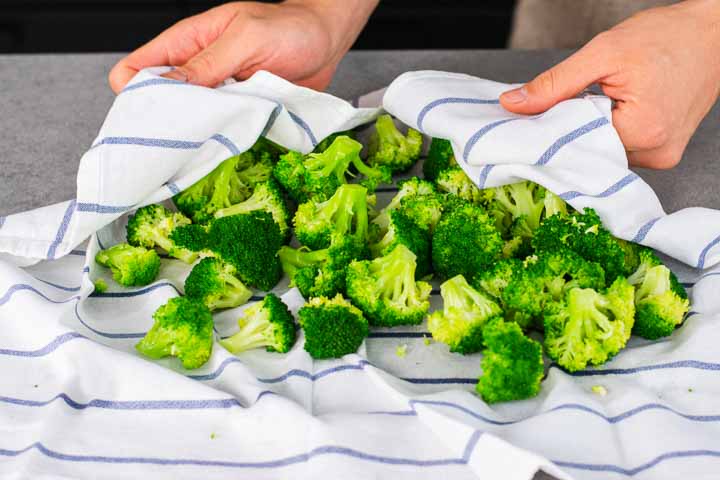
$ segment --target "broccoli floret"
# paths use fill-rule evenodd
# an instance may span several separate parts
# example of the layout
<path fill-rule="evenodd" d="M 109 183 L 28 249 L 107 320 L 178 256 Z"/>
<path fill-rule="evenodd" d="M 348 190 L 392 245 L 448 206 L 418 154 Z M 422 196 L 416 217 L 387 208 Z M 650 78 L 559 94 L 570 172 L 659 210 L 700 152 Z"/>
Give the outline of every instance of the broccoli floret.
<path fill-rule="evenodd" d="M 491 199 L 493 194 L 491 189 L 479 189 L 477 185 L 469 178 L 462 168 L 456 166 L 442 171 L 438 176 L 436 182 L 439 190 L 457 196 L 466 201 L 476 204 L 485 204 Z"/>
<path fill-rule="evenodd" d="M 634 264 L 632 252 L 627 253 L 628 245 L 615 237 L 603 227 L 600 218 L 593 209 L 586 208 L 583 214 L 577 213 L 567 216 L 556 215 L 546 218 L 535 232 L 532 241 L 532 245 L 536 252 L 570 249 L 587 260 L 600 263 L 605 270 L 607 283 L 611 283 L 619 276 L 626 277 L 632 273 Z"/>
<path fill-rule="evenodd" d="M 205 304 L 211 311 L 219 309 L 236 307 L 245 303 L 251 298 L 252 292 L 235 276 L 236 272 L 235 267 L 216 258 L 205 258 L 194 266 L 185 282 L 185 294 L 188 298 Z"/>
<path fill-rule="evenodd" d="M 388 167 L 394 172 L 403 172 L 411 168 L 419 157 L 422 149 L 423 137 L 416 129 L 408 128 L 407 135 L 403 135 L 396 127 L 391 116 L 386 114 L 378 117 L 375 124 L 375 130 L 371 136 L 368 147 L 368 162 L 372 165 L 383 165 Z"/>
<path fill-rule="evenodd" d="M 95 260 L 98 264 L 110 268 L 112 272 L 114 280 L 123 286 L 142 286 L 151 283 L 157 276 L 160 266 L 160 259 L 157 253 L 153 250 L 149 250 L 143 247 L 134 247 L 126 243 L 122 243 L 101 251 L 97 253 Z"/>
<path fill-rule="evenodd" d="M 637 269 L 628 279 L 629 283 L 635 286 L 635 300 L 636 314 L 632 333 L 651 340 L 670 335 L 674 330 L 676 326 L 682 323 L 689 308 L 689 303 L 685 290 L 674 275 L 650 249 L 642 249 L 639 254 L 639 265 Z"/>
<path fill-rule="evenodd" d="M 435 188 L 433 184 L 417 177 L 410 177 L 412 178 L 398 182 L 399 190 L 387 205 L 379 213 L 371 222 L 371 238 L 376 240 L 382 237 L 387 231 L 390 220 L 390 212 L 399 208 L 403 200 L 405 200 L 416 197 L 423 197 L 435 194 Z"/>
<path fill-rule="evenodd" d="M 273 163 L 277 162 L 281 154 L 287 153 L 288 149 L 264 137 L 259 137 L 255 144 L 249 150 L 257 156 L 261 162 L 269 161 Z M 268 179 L 266 178 L 261 181 Z"/>
<path fill-rule="evenodd" d="M 210 225 L 208 233 L 208 246 L 219 258 L 235 267 L 237 276 L 247 285 L 268 291 L 278 283 L 282 274 L 280 262 L 277 254 L 284 241 L 280 229 L 270 214 L 264 211 L 254 211 L 246 214 L 241 214 L 215 219 Z"/>
<path fill-rule="evenodd" d="M 395 247 L 388 255 L 371 260 L 351 262 L 347 270 L 347 293 L 350 298 L 365 314 L 372 324 L 382 326 L 408 325 L 421 323 L 429 308 L 429 298 L 431 287 L 427 282 L 415 281 L 416 255 L 401 243 Z"/>
<path fill-rule="evenodd" d="M 539 257 L 533 257 L 525 262 L 525 268 L 518 270 L 509 282 L 502 294 L 502 303 L 507 309 L 524 313 L 533 318 L 540 318 L 547 302 L 562 300 L 566 292 L 573 288 L 581 288 L 602 289 L 605 285 L 605 278 L 603 268 L 597 262 L 588 262 L 574 252 L 567 250 L 542 253 Z"/>
<path fill-rule="evenodd" d="M 338 358 L 344 355 L 356 352 L 369 333 L 368 323 L 361 311 L 339 294 L 331 299 L 324 297 L 315 297 L 305 304 L 299 311 L 299 323 L 303 330 L 305 338 L 304 349 L 315 359 Z"/>
<path fill-rule="evenodd" d="M 494 222 L 481 207 L 466 202 L 449 210 L 444 211 L 436 227 L 432 240 L 431 252 L 434 271 L 442 278 L 451 278 L 461 273 L 465 278 L 473 278 L 477 273 L 490 266 L 499 259 L 503 245 L 501 237 L 495 226 Z"/>
<path fill-rule="evenodd" d="M 287 241 L 290 237 L 290 212 L 279 186 L 275 180 L 272 178 L 264 182 L 257 184 L 253 193 L 247 200 L 227 208 L 221 209 L 215 212 L 215 218 L 219 218 L 239 214 L 248 213 L 252 211 L 261 210 L 265 211 L 271 214 L 273 218 L 278 225 L 283 236 Z"/>
<path fill-rule="evenodd" d="M 355 140 L 356 138 L 355 132 L 351 130 L 336 132 L 331 134 L 318 143 L 316 147 L 314 148 L 313 153 L 321 153 L 328 149 L 328 148 L 337 138 L 341 136 L 345 136 Z"/>
<path fill-rule="evenodd" d="M 158 248 L 170 255 L 187 263 L 192 263 L 199 257 L 196 252 L 177 246 L 171 238 L 172 231 L 177 228 L 191 223 L 189 219 L 179 212 L 172 212 L 161 205 L 153 204 L 138 209 L 135 214 L 130 217 L 126 228 L 128 244 L 138 247 L 144 247 L 149 249 Z"/>
<path fill-rule="evenodd" d="M 526 399 L 536 396 L 539 392 L 542 379 L 544 375 L 544 367 L 541 344 L 525 336 L 519 326 L 513 322 L 505 322 L 500 319 L 494 319 L 485 326 L 483 333 L 485 347 L 481 363 L 482 369 L 482 374 L 479 379 L 476 388 L 477 393 L 488 403 Z"/>
<path fill-rule="evenodd" d="M 399 245 L 404 245 L 417 256 L 416 274 L 418 278 L 422 278 L 431 272 L 430 249 L 430 234 L 428 230 L 423 230 L 414 222 L 400 210 L 394 210 L 390 212 L 390 223 L 386 233 L 378 242 L 370 245 L 370 251 L 374 257 L 386 255 Z"/>
<path fill-rule="evenodd" d="M 184 297 L 175 297 L 157 309 L 153 316 L 155 321 L 152 327 L 141 341 L 136 344 L 136 349 L 142 354 L 154 359 L 158 359 L 168 356 L 178 357 L 185 369 L 195 369 L 206 363 L 212 353 L 213 341 L 213 318 L 206 306 Z"/>
<path fill-rule="evenodd" d="M 189 224 L 177 227 L 170 233 L 170 238 L 176 246 L 199 254 L 204 257 L 214 255 L 208 248 L 209 242 L 208 229 L 209 231 L 209 224 Z"/>
<path fill-rule="evenodd" d="M 501 301 L 503 292 L 510 282 L 513 277 L 524 268 L 522 260 L 514 259 L 503 259 L 496 262 L 490 267 L 479 272 L 473 280 L 473 284 L 478 287 L 498 301 Z"/>
<path fill-rule="evenodd" d="M 298 152 L 291 151 L 281 156 L 279 161 L 273 170 L 274 177 L 298 204 L 313 200 L 320 202 L 329 199 L 340 186 L 347 183 L 348 167 L 352 164 L 358 172 L 367 177 L 362 183 L 372 191 L 378 183 L 389 183 L 391 179 L 391 172 L 386 168 L 371 168 L 364 164 L 359 155 L 363 145 L 347 136 L 338 136 L 328 148 L 321 153 L 312 153 L 305 156 Z"/>
<path fill-rule="evenodd" d="M 368 254 L 366 245 L 349 237 L 334 236 L 329 248 L 320 250 L 312 251 L 304 247 L 296 249 L 284 245 L 280 250 L 279 256 L 283 269 L 291 279 L 291 286 L 296 286 L 305 298 L 312 298 L 320 296 L 332 297 L 345 291 L 345 280 L 347 267 L 352 260 L 367 258 Z"/>
<path fill-rule="evenodd" d="M 581 370 L 589 364 L 600 365 L 619 352 L 625 345 L 630 337 L 633 326 L 635 313 L 634 300 L 634 288 L 622 277 L 618 277 L 608 289 L 602 292 L 587 288 L 575 288 L 568 291 L 563 300 L 552 302 L 547 306 L 544 318 L 545 334 L 545 348 L 547 355 L 568 371 Z"/>
<path fill-rule="evenodd" d="M 108 286 L 104 279 L 100 278 L 98 278 L 93 282 L 94 284 L 94 293 L 101 293 L 99 294 L 106 292 L 108 288 Z"/>
<path fill-rule="evenodd" d="M 500 307 L 489 297 L 470 286 L 462 275 L 458 275 L 442 283 L 440 288 L 443 301 L 443 310 L 437 310 L 428 316 L 428 329 L 435 340 L 447 344 L 452 352 L 467 354 L 478 352 L 482 347 L 482 330 L 485 324 L 492 318 L 502 313 Z"/>
<path fill-rule="evenodd" d="M 429 148 L 428 154 L 423 164 L 423 173 L 426 180 L 435 182 L 441 172 L 457 165 L 452 146 L 450 141 L 438 138 L 432 138 Z"/>
<path fill-rule="evenodd" d="M 322 202 L 309 201 L 300 205 L 293 220 L 296 235 L 301 244 L 316 250 L 329 247 L 332 235 L 347 236 L 353 236 L 356 240 L 364 242 L 367 237 L 368 223 L 367 190 L 359 185 L 347 184 L 340 187 L 330 199 Z"/>
<path fill-rule="evenodd" d="M 207 175 L 188 188 L 173 197 L 174 202 L 178 209 L 196 222 L 204 222 L 210 220 L 216 211 L 242 201 L 249 197 L 256 183 L 265 181 L 269 178 L 272 170 L 272 161 L 264 155 L 257 155 L 250 150 L 239 155 L 228 158 Z"/>
<path fill-rule="evenodd" d="M 403 199 L 398 211 L 412 220 L 420 229 L 433 233 L 444 209 L 444 201 L 441 195 L 437 194 L 431 194 L 422 196 L 415 196 Z"/>
<path fill-rule="evenodd" d="M 240 330 L 230 337 L 220 340 L 220 344 L 230 352 L 236 354 L 250 349 L 263 348 L 270 352 L 286 353 L 291 349 L 296 340 L 296 327 L 293 317 L 285 303 L 273 293 L 269 293 L 264 299 L 246 308 L 238 321 Z"/>

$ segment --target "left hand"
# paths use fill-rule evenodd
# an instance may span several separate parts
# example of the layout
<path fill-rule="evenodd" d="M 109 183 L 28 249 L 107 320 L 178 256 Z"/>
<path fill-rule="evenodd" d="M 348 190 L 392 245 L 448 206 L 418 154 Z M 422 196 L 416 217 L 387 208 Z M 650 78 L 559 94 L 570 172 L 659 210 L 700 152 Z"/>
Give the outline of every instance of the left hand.
<path fill-rule="evenodd" d="M 505 93 L 499 98 L 503 107 L 515 113 L 534 114 L 544 111 L 561 101 L 575 96 L 593 83 L 598 83 L 604 93 L 617 102 L 613 112 L 613 123 L 625 147 L 631 166 L 661 169 L 672 168 L 678 164 L 689 141 L 699 124 L 717 100 L 720 88 L 720 4 L 715 0 L 689 0 L 677 4 L 643 11 L 596 37 L 576 53 L 522 87 Z"/>

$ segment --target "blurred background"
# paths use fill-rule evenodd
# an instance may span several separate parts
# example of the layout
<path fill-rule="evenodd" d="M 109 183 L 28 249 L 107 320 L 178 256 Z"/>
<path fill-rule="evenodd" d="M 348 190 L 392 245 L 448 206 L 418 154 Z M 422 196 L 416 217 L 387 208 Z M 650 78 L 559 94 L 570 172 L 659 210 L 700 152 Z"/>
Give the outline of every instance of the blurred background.
<path fill-rule="evenodd" d="M 224 2 L 205 0 L 0 0 L 0 53 L 117 52 L 132 50 L 175 22 L 190 15 L 201 12 Z M 507 44 L 515 1 L 510 0 L 382 0 L 353 49 L 451 49 L 504 48 Z"/>

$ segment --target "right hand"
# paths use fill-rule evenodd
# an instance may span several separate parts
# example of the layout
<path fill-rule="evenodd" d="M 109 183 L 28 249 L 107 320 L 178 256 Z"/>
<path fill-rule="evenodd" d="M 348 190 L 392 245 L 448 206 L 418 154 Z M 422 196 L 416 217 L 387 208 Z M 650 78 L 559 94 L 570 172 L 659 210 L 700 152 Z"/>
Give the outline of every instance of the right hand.
<path fill-rule="evenodd" d="M 320 90 L 327 87 L 339 62 L 352 45 L 379 0 L 287 0 L 279 4 L 270 4 L 254 2 L 236 2 L 225 4 L 179 22 L 120 61 L 109 74 L 109 82 L 112 89 L 118 94 L 137 72 L 146 67 L 168 65 L 177 67 L 163 76 L 198 85 L 213 87 L 230 77 L 245 79 L 259 70 L 266 70 L 298 84 Z"/>

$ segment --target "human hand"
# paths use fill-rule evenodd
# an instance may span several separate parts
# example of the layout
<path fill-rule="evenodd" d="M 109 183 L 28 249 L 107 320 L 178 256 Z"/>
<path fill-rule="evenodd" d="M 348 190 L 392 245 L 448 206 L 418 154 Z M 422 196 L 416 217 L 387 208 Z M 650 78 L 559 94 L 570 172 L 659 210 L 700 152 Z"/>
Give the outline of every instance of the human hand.
<path fill-rule="evenodd" d="M 543 73 L 521 88 L 506 92 L 499 98 L 504 108 L 515 113 L 533 114 L 545 111 L 560 101 L 573 97 L 596 82 L 605 94 L 616 101 L 613 111 L 613 123 L 625 147 L 631 165 L 659 169 L 671 168 L 679 163 L 686 146 L 697 127 L 718 98 L 720 87 L 720 6 L 716 0 L 690 0 L 674 5 L 647 10 L 598 35 L 580 50 L 559 64 Z"/>
<path fill-rule="evenodd" d="M 120 61 L 109 74 L 110 87 L 118 94 L 137 72 L 146 67 L 166 65 L 177 66 L 165 77 L 205 86 L 215 86 L 227 78 L 245 79 L 259 70 L 267 70 L 295 83 L 320 90 L 327 87 L 339 62 L 356 39 L 379 0 L 287 0 L 279 4 L 251 2 L 232 2 L 180 21 Z"/>

